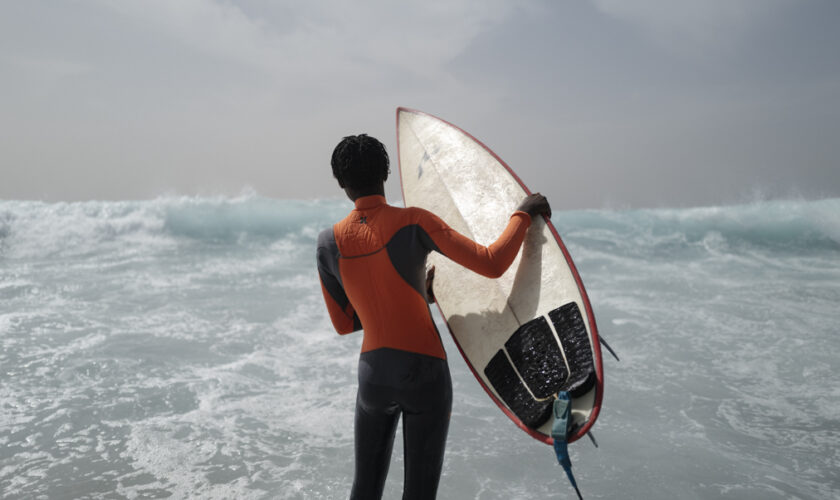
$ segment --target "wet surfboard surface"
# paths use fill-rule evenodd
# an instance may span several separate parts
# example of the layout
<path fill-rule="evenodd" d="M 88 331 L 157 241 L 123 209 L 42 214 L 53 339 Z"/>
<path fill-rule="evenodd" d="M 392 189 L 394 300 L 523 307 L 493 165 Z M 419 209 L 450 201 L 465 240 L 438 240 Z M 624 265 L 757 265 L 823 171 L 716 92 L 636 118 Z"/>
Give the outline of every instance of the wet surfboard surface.
<path fill-rule="evenodd" d="M 541 217 L 534 219 L 520 251 L 510 268 L 498 279 L 486 278 L 458 265 L 437 253 L 430 254 L 428 261 L 436 266 L 434 289 L 437 303 L 459 350 L 479 382 L 499 408 L 517 425 L 534 438 L 550 444 L 552 405 L 557 391 L 568 391 L 572 398 L 571 427 L 568 439 L 571 443 L 583 436 L 597 420 L 603 393 L 603 376 L 600 346 L 594 316 L 582 282 L 561 238 L 549 220 Z M 397 108 L 398 157 L 403 196 L 406 206 L 417 206 L 434 212 L 455 230 L 481 244 L 489 245 L 500 235 L 518 204 L 530 192 L 512 170 L 486 146 L 466 132 L 448 122 L 422 112 L 406 108 Z"/>

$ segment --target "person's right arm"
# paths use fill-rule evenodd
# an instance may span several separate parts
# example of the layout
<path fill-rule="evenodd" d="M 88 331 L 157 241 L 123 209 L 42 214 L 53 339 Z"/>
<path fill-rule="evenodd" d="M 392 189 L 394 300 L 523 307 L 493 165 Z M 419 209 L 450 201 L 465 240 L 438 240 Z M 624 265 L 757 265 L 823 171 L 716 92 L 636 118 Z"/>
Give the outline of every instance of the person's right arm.
<path fill-rule="evenodd" d="M 550 215 L 550 207 L 544 197 L 538 193 L 526 197 L 511 216 L 506 227 L 497 240 L 488 246 L 481 245 L 462 235 L 450 227 L 437 216 L 429 212 L 421 225 L 431 240 L 431 249 L 436 250 L 457 263 L 477 273 L 490 278 L 496 278 L 502 275 L 510 266 L 518 252 L 533 217 L 542 214 Z"/>

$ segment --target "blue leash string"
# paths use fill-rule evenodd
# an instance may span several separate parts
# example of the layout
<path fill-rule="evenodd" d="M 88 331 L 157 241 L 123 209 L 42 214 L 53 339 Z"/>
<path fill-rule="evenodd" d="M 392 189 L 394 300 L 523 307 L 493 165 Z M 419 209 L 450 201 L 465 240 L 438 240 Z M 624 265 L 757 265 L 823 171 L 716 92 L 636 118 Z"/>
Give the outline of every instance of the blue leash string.
<path fill-rule="evenodd" d="M 568 451 L 567 434 L 570 417 L 571 403 L 568 392 L 562 391 L 557 394 L 557 399 L 554 401 L 553 412 L 554 417 L 551 434 L 554 444 L 554 448 L 558 461 L 563 468 L 570 482 L 578 496 L 579 500 L 583 500 L 572 471 L 571 462 Z"/>

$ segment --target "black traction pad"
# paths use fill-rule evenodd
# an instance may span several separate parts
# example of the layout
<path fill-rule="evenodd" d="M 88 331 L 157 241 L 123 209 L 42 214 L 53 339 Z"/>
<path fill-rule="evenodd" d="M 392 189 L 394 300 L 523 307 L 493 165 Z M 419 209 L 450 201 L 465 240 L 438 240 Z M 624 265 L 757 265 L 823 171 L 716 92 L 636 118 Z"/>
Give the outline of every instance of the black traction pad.
<path fill-rule="evenodd" d="M 503 401 L 526 426 L 533 428 L 538 427 L 550 417 L 553 405 L 553 400 L 537 401 L 531 397 L 521 380 L 516 374 L 504 351 L 500 349 L 494 356 L 485 368 L 484 373 Z"/>
<path fill-rule="evenodd" d="M 562 390 L 568 391 L 573 398 L 582 396 L 592 388 L 596 382 L 591 344 L 577 303 L 571 302 L 549 312 L 548 316 L 557 332 L 566 355 L 565 360 L 546 318 L 542 316 L 521 325 L 506 342 L 504 350 L 500 349 L 484 369 L 484 374 L 505 403 L 527 427 L 537 428 L 550 417 L 553 400 L 550 396 Z M 571 369 L 571 374 L 567 371 L 566 362 Z M 545 400 L 540 401 L 531 396 L 532 392 L 537 398 Z"/>
<path fill-rule="evenodd" d="M 571 376 L 561 389 L 570 392 L 574 398 L 575 393 L 581 394 L 587 392 L 594 382 L 594 363 L 591 343 L 584 322 L 577 304 L 572 302 L 551 311 L 548 314 L 561 340 L 568 364 L 571 370 Z"/>
<path fill-rule="evenodd" d="M 511 360 L 525 383 L 537 398 L 543 399 L 555 394 L 569 375 L 561 350 L 546 318 L 542 316 L 521 325 L 513 335 L 505 342 L 505 347 Z"/>

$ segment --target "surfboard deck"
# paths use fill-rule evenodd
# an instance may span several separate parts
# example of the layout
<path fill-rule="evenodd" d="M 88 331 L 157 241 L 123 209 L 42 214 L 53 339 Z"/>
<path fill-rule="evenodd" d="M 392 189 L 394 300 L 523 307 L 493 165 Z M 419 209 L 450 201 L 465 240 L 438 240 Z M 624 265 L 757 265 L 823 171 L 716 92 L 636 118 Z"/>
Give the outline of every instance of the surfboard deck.
<path fill-rule="evenodd" d="M 602 359 L 594 315 L 583 285 L 568 251 L 550 220 L 539 217 L 533 221 L 517 257 L 504 275 L 497 279 L 489 279 L 472 272 L 433 252 L 428 259 L 437 269 L 434 285 L 436 301 L 452 337 L 477 380 L 500 409 L 519 427 L 536 439 L 551 445 L 551 409 L 555 394 L 561 390 L 569 391 L 572 397 L 570 442 L 576 441 L 590 429 L 599 414 L 603 393 Z M 399 107 L 397 111 L 398 158 L 403 197 L 406 205 L 428 209 L 439 216 L 455 230 L 481 244 L 489 245 L 501 234 L 515 208 L 530 191 L 507 165 L 485 145 L 455 125 L 420 111 Z"/>

